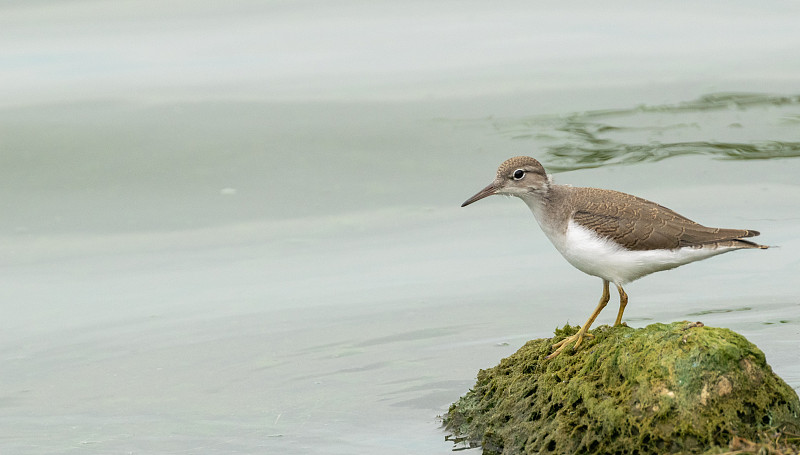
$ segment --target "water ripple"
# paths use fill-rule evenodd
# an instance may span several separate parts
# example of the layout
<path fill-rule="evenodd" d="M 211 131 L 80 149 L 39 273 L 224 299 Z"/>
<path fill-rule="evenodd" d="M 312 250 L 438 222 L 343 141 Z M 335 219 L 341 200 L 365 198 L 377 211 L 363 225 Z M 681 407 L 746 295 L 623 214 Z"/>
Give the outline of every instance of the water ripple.
<path fill-rule="evenodd" d="M 523 118 L 487 119 L 495 132 L 510 139 L 536 142 L 544 152 L 541 160 L 554 172 L 608 165 L 618 165 L 657 161 L 672 157 L 692 154 L 709 155 L 717 159 L 751 160 L 800 157 L 800 144 L 797 133 L 797 125 L 800 121 L 800 95 L 778 95 L 747 93 L 716 93 L 703 96 L 695 100 L 665 105 L 642 105 L 629 108 L 586 111 L 557 116 L 538 116 Z"/>

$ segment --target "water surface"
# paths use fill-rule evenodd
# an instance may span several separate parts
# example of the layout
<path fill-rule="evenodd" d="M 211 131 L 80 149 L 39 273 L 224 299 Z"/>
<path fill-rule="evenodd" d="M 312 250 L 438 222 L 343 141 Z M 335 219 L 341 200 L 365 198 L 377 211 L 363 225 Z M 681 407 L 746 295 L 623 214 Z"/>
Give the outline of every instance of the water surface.
<path fill-rule="evenodd" d="M 328 3 L 236 2 L 228 6 L 124 2 L 112 7 L 77 1 L 9 4 L 3 7 L 4 51 L 14 57 L 0 65 L 4 100 L 0 109 L 0 268 L 4 282 L 0 288 L 0 452 L 27 454 L 68 453 L 449 453 L 437 416 L 472 385 L 478 369 L 493 366 L 529 339 L 548 336 L 557 325 L 583 323 L 599 297 L 601 281 L 578 272 L 556 253 L 521 202 L 493 197 L 464 209 L 458 205 L 491 180 L 499 162 L 521 153 L 539 158 L 559 182 L 617 189 L 655 200 L 707 225 L 761 230 L 759 241 L 780 248 L 734 252 L 631 283 L 626 319 L 631 326 L 691 319 L 736 330 L 758 344 L 777 373 L 797 390 L 800 386 L 800 293 L 797 287 L 800 209 L 798 138 L 800 76 L 794 3 L 770 2 L 770 6 L 704 5 L 677 12 L 641 6 L 613 15 L 590 4 L 545 10 L 522 1 L 492 8 L 480 3 Z M 601 314 L 597 324 L 613 323 L 614 310 Z"/>

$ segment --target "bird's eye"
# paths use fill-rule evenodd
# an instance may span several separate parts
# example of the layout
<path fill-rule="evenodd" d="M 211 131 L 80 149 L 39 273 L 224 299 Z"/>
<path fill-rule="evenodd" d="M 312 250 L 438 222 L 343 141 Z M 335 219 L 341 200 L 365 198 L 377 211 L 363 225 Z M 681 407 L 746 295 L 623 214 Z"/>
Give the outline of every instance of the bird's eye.
<path fill-rule="evenodd" d="M 513 174 L 513 178 L 516 180 L 519 180 L 523 178 L 526 172 L 521 169 L 517 169 Z"/>

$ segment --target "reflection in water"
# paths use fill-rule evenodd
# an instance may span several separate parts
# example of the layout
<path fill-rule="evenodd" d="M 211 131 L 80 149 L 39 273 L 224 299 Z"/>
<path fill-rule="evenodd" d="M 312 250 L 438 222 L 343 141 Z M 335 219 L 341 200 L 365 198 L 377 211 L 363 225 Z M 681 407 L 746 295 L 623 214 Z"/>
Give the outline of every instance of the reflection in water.
<path fill-rule="evenodd" d="M 699 316 L 718 313 L 726 313 L 738 311 L 749 311 L 753 309 L 750 307 L 741 307 L 737 308 L 727 308 L 708 310 L 700 311 L 698 312 L 688 313 L 687 316 Z"/>
<path fill-rule="evenodd" d="M 547 155 L 545 159 L 548 169 L 556 172 L 614 164 L 627 164 L 658 160 L 679 155 L 704 154 L 724 159 L 765 159 L 795 157 L 800 156 L 800 142 L 791 140 L 796 138 L 794 132 L 800 119 L 800 96 L 785 96 L 744 93 L 721 93 L 702 96 L 696 100 L 670 105 L 645 106 L 580 112 L 559 116 L 540 116 L 522 119 L 491 119 L 492 125 L 500 134 L 516 139 L 541 141 Z M 708 141 L 708 136 L 722 138 Z"/>
<path fill-rule="evenodd" d="M 705 154 L 716 155 L 721 158 L 734 159 L 761 159 L 795 157 L 800 156 L 800 142 L 759 142 L 750 144 L 744 143 L 720 143 L 698 141 L 678 143 L 637 145 L 614 144 L 604 147 L 576 147 L 571 145 L 551 148 L 547 151 L 554 157 L 563 160 L 566 164 L 551 166 L 554 170 L 564 171 L 574 169 L 595 167 L 606 164 L 627 164 L 646 161 L 658 161 L 668 157 L 691 154 Z"/>

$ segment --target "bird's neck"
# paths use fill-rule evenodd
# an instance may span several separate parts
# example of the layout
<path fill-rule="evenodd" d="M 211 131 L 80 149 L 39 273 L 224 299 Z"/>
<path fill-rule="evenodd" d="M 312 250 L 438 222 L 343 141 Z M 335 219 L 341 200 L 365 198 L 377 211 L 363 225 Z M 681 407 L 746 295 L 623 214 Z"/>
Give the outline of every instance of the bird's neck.
<path fill-rule="evenodd" d="M 526 192 L 513 194 L 519 197 L 533 210 L 539 210 L 533 207 L 540 207 L 546 204 L 550 198 L 552 188 L 556 186 L 553 182 L 552 176 L 546 175 L 544 179 L 539 180 L 535 184 L 528 187 Z"/>
<path fill-rule="evenodd" d="M 552 184 L 543 189 L 523 194 L 519 196 L 529 207 L 540 227 L 551 241 L 558 246 L 566 230 L 568 218 L 568 213 L 564 210 L 563 201 L 567 198 L 570 187 L 561 185 Z"/>
<path fill-rule="evenodd" d="M 525 193 L 519 195 L 518 197 L 523 200 L 533 213 L 535 217 L 540 224 L 547 218 L 547 213 L 550 205 L 551 193 L 551 185 Z"/>

